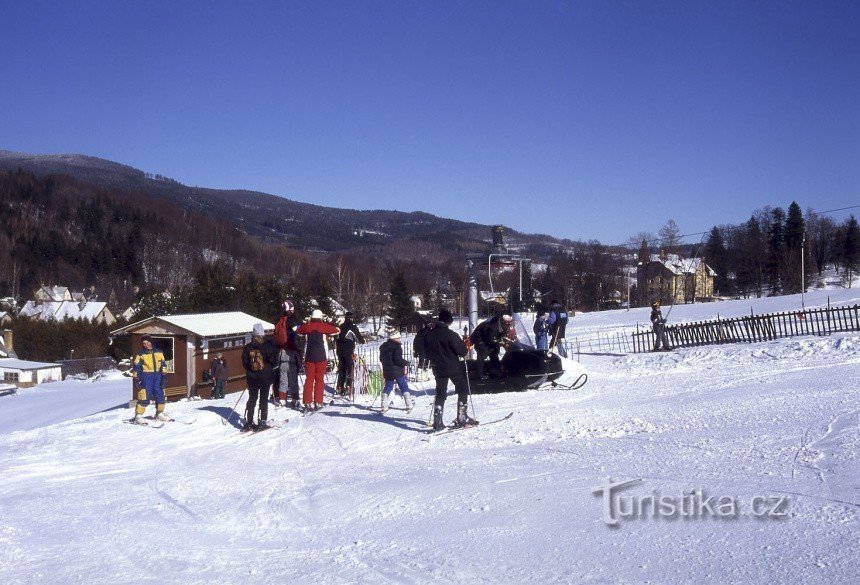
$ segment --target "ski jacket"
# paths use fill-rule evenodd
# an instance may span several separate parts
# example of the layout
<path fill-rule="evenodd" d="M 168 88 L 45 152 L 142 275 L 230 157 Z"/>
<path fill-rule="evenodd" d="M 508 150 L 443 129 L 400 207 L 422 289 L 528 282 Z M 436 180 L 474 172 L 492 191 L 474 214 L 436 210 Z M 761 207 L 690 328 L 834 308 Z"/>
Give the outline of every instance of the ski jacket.
<path fill-rule="evenodd" d="M 394 380 L 401 376 L 405 375 L 405 369 L 409 364 L 403 357 L 403 349 L 400 342 L 392 340 L 387 340 L 379 347 L 379 356 L 383 371 L 383 377 L 387 380 Z"/>
<path fill-rule="evenodd" d="M 162 373 L 165 367 L 165 357 L 162 351 L 153 348 L 152 350 L 141 349 L 135 358 L 133 368 L 137 375 L 148 373 Z"/>
<path fill-rule="evenodd" d="M 305 358 L 305 362 L 324 362 L 328 360 L 327 347 L 325 336 L 339 334 L 340 330 L 332 324 L 319 321 L 310 321 L 299 326 L 296 330 L 297 335 L 306 335 Z"/>
<path fill-rule="evenodd" d="M 548 349 L 548 337 L 550 325 L 546 316 L 542 316 L 537 318 L 534 324 L 533 330 L 535 334 L 535 342 L 536 348 L 545 350 Z"/>
<path fill-rule="evenodd" d="M 438 321 L 427 334 L 425 340 L 425 344 L 428 358 L 434 371 L 447 376 L 457 376 L 464 367 L 460 359 L 465 357 L 468 351 L 462 338 L 455 332 L 448 328 L 448 324 Z"/>
<path fill-rule="evenodd" d="M 568 322 L 568 313 L 560 303 L 556 303 L 551 305 L 547 319 L 554 340 L 555 339 L 564 338 L 566 326 Z"/>
<path fill-rule="evenodd" d="M 351 356 L 354 352 L 356 343 L 364 344 L 365 340 L 353 320 L 347 319 L 340 325 L 340 332 L 336 339 L 336 351 L 339 356 Z"/>
<path fill-rule="evenodd" d="M 216 358 L 216 359 L 212 361 L 210 372 L 212 376 L 213 380 L 221 382 L 227 380 L 228 376 L 226 363 L 221 360 Z"/>
<path fill-rule="evenodd" d="M 652 308 L 650 319 L 653 325 L 661 325 L 665 324 L 665 320 L 662 315 L 661 309 Z"/>
<path fill-rule="evenodd" d="M 264 386 L 271 385 L 274 381 L 274 368 L 278 367 L 278 355 L 279 351 L 276 346 L 272 342 L 259 337 L 253 337 L 251 342 L 244 346 L 242 354 L 242 364 L 246 371 L 246 378 L 249 386 Z M 262 354 L 263 362 L 263 368 L 257 372 L 251 369 L 251 351 L 258 351 Z"/>
<path fill-rule="evenodd" d="M 477 326 L 469 338 L 473 345 L 482 344 L 489 348 L 502 346 L 507 333 L 501 325 L 501 319 L 498 317 L 492 317 Z"/>
<path fill-rule="evenodd" d="M 425 343 L 427 334 L 432 327 L 430 324 L 426 324 L 416 335 L 413 342 L 413 352 L 416 357 L 421 358 L 426 357 L 426 348 Z"/>

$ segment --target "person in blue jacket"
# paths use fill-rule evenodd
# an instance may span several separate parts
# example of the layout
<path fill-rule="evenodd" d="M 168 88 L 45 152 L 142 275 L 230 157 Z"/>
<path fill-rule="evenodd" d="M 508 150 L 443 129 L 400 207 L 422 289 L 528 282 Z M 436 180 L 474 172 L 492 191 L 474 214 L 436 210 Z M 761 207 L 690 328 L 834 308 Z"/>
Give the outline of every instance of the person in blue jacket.
<path fill-rule="evenodd" d="M 550 325 L 545 310 L 539 309 L 537 314 L 533 329 L 535 336 L 536 349 L 543 350 L 549 350 L 549 333 Z"/>
<path fill-rule="evenodd" d="M 137 389 L 135 412 L 132 422 L 136 424 L 147 424 L 142 418 L 150 401 L 154 399 L 156 406 L 155 420 L 166 421 L 172 420 L 165 411 L 165 397 L 164 388 L 166 380 L 165 373 L 166 360 L 162 351 L 154 348 L 152 339 L 148 334 L 142 337 L 142 349 L 134 358 L 133 371 Z"/>

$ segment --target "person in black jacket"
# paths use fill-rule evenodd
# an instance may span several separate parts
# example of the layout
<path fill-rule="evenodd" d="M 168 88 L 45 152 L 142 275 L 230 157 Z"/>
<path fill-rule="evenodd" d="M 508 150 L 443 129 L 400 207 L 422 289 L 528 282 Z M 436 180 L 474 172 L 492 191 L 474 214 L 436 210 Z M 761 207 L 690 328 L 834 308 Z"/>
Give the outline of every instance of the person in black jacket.
<path fill-rule="evenodd" d="M 353 320 L 353 313 L 348 311 L 344 314 L 344 319 L 339 325 L 340 332 L 336 339 L 336 352 L 338 363 L 338 372 L 336 384 L 336 391 L 338 395 L 343 396 L 351 395 L 353 387 L 354 355 L 356 343 L 364 344 L 365 340 Z"/>
<path fill-rule="evenodd" d="M 274 380 L 274 368 L 278 367 L 278 349 L 273 343 L 265 338 L 264 326 L 260 323 L 256 323 L 253 327 L 252 338 L 251 342 L 244 346 L 242 354 L 242 363 L 245 369 L 249 396 L 246 407 L 245 421 L 243 431 L 255 430 L 265 427 L 268 423 L 268 397 L 271 386 Z M 259 400 L 260 412 L 258 424 L 254 424 L 254 414 Z"/>
<path fill-rule="evenodd" d="M 437 431 L 445 428 L 442 418 L 447 392 L 448 381 L 453 382 L 458 398 L 457 417 L 454 425 L 461 426 L 477 424 L 476 420 L 468 417 L 467 412 L 469 393 L 465 362 L 461 361 L 467 354 L 467 348 L 462 338 L 449 328 L 454 319 L 448 310 L 444 309 L 440 311 L 438 320 L 427 334 L 425 340 L 426 351 L 436 382 L 436 391 L 433 421 L 433 430 Z"/>
<path fill-rule="evenodd" d="M 485 379 L 484 368 L 484 363 L 488 356 L 492 366 L 497 368 L 501 365 L 499 357 L 501 348 L 505 345 L 508 333 L 513 319 L 510 315 L 497 315 L 478 325 L 469 338 L 477 353 L 476 364 L 477 375 L 479 379 Z"/>
<path fill-rule="evenodd" d="M 427 333 L 432 329 L 432 323 L 426 323 L 417 333 L 413 342 L 413 353 L 417 362 L 416 367 L 417 370 L 416 375 L 417 379 L 422 380 L 427 378 L 424 375 L 427 371 L 429 367 L 429 361 L 426 354 L 426 347 L 425 342 Z"/>
<path fill-rule="evenodd" d="M 406 370 L 408 363 L 403 357 L 403 352 L 399 331 L 394 330 L 388 334 L 388 340 L 381 345 L 379 349 L 380 360 L 383 370 L 383 376 L 385 383 L 382 393 L 382 399 L 381 412 L 384 413 L 388 410 L 390 394 L 394 389 L 395 381 L 399 388 L 406 404 L 407 413 L 414 407 L 414 401 L 411 396 L 406 377 Z"/>

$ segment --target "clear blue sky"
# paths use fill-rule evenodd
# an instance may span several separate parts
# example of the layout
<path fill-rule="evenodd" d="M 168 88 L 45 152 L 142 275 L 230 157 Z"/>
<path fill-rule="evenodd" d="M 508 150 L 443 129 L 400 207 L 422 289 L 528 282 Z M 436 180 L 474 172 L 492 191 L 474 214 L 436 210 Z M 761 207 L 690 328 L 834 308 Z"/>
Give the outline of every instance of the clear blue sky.
<path fill-rule="evenodd" d="M 347 208 L 413 210 L 565 237 L 617 243 L 642 230 L 656 232 L 671 216 L 685 233 L 746 220 L 755 208 L 768 204 L 786 206 L 792 201 L 821 210 L 860 203 L 860 1 L 494 1 L 230 2 L 84 1 L 28 2 L 0 0 L 0 148 L 31 153 L 80 153 L 107 158 L 198 186 L 254 189 L 302 201 Z"/>

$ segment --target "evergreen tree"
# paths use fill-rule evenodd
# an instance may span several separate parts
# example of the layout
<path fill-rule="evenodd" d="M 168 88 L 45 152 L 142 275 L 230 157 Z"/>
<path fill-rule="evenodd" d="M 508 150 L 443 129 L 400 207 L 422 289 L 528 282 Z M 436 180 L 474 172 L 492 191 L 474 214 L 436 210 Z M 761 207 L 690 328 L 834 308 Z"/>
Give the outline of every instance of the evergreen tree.
<path fill-rule="evenodd" d="M 846 278 L 850 288 L 852 280 L 856 275 L 860 266 L 860 229 L 858 229 L 858 223 L 853 213 L 846 222 L 845 233 L 842 254 L 842 261 L 845 268 Z"/>
<path fill-rule="evenodd" d="M 714 226 L 709 234 L 705 249 L 705 261 L 716 273 L 714 285 L 715 291 L 722 295 L 729 294 L 728 263 L 728 256 L 722 233 L 718 227 Z"/>
<path fill-rule="evenodd" d="M 415 311 L 414 306 L 411 300 L 408 286 L 403 270 L 397 270 L 390 288 L 389 324 L 394 327 L 401 327 Z"/>
<path fill-rule="evenodd" d="M 808 282 L 809 264 L 809 257 L 808 248 L 804 245 L 805 231 L 805 224 L 801 208 L 796 202 L 792 202 L 788 209 L 784 233 L 784 255 L 781 270 L 781 279 L 784 292 L 789 293 L 796 293 L 801 292 L 801 284 L 802 262 L 807 266 L 803 287 L 805 288 Z M 801 260 L 801 255 L 806 256 Z"/>
<path fill-rule="evenodd" d="M 766 266 L 767 281 L 771 296 L 779 294 L 782 289 L 781 279 L 783 270 L 783 265 L 785 254 L 785 213 L 781 208 L 777 207 L 771 211 L 770 223 L 768 231 L 768 254 Z"/>

